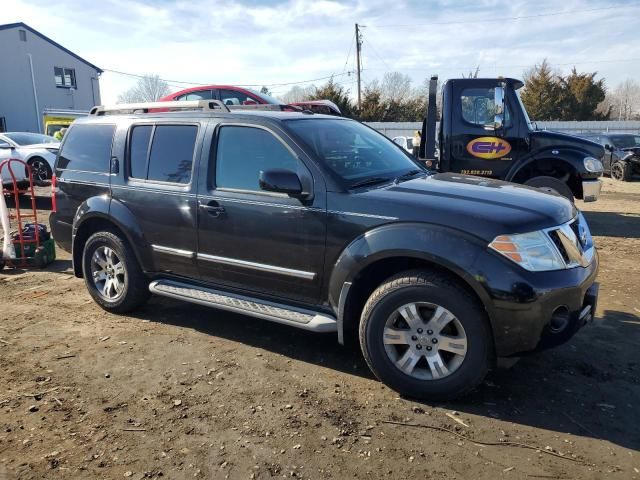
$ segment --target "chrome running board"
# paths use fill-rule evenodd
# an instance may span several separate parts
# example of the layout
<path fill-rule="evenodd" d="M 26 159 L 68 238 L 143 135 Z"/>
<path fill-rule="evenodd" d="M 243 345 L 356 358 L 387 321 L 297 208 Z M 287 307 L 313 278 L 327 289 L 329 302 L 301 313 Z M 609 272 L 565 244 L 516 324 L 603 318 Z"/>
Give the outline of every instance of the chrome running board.
<path fill-rule="evenodd" d="M 149 285 L 149 289 L 152 293 L 193 303 L 243 314 L 320 333 L 337 331 L 337 322 L 335 318 L 327 314 L 262 300 L 221 291 L 182 283 L 171 280 L 156 280 Z"/>

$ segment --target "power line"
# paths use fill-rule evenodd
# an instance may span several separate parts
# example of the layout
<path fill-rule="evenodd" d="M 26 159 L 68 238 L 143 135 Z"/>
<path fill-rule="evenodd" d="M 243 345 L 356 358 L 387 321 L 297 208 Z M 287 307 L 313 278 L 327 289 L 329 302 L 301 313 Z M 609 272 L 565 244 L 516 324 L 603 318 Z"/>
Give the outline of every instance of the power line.
<path fill-rule="evenodd" d="M 487 23 L 491 23 L 543 17 L 565 15 L 571 15 L 626 8 L 634 8 L 640 6 L 640 4 L 636 3 L 634 4 L 613 6 L 581 10 L 567 11 L 568 10 L 552 12 L 508 17 L 478 19 L 466 21 L 456 21 L 434 22 L 423 23 L 403 24 L 397 24 L 369 25 L 370 27 L 375 28 L 419 27 L 426 26 L 451 25 L 464 24 L 474 24 L 478 25 Z"/>
<path fill-rule="evenodd" d="M 233 85 L 244 87 L 259 87 L 263 86 L 270 87 L 296 85 L 306 83 L 311 83 L 317 81 L 324 80 L 354 73 L 353 71 L 346 71 L 348 72 L 336 73 L 322 77 L 293 82 L 273 83 L 243 84 L 231 83 Z M 177 80 L 173 80 L 161 78 L 159 79 L 170 84 L 177 84 L 199 86 L 206 86 L 210 84 Z M 137 78 L 145 78 L 145 75 L 137 74 L 110 69 L 104 69 L 104 71 Z"/>
<path fill-rule="evenodd" d="M 381 60 L 384 64 L 389 70 L 390 71 L 392 70 L 388 63 L 384 60 L 384 58 L 380 55 L 371 42 L 368 38 L 364 38 L 364 39 L 367 43 L 367 44 L 371 49 L 379 60 Z"/>

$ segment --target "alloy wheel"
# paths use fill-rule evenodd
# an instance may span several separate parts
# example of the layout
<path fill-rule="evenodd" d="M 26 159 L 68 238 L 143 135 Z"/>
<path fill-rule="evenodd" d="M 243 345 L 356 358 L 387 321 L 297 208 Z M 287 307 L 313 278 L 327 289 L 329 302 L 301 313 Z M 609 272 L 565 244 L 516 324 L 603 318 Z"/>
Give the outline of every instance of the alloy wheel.
<path fill-rule="evenodd" d="M 415 379 L 424 380 L 438 380 L 449 376 L 458 369 L 466 357 L 468 345 L 466 333 L 461 323 L 453 313 L 441 306 L 432 303 L 422 302 L 416 302 L 404 305 L 393 312 L 389 317 L 386 322 L 383 334 L 383 341 L 386 353 L 396 368 Z"/>
<path fill-rule="evenodd" d="M 619 181 L 623 179 L 624 175 L 623 166 L 618 163 L 616 163 L 611 166 L 611 177 L 616 180 L 620 180 Z"/>
<path fill-rule="evenodd" d="M 42 184 L 49 180 L 49 169 L 46 161 L 39 159 L 34 159 L 30 164 L 32 172 L 33 179 L 36 184 Z"/>
<path fill-rule="evenodd" d="M 91 272 L 94 285 L 101 296 L 107 300 L 112 301 L 116 299 L 124 293 L 126 284 L 126 271 L 123 263 L 113 249 L 107 246 L 100 246 L 94 252 L 91 259 Z"/>

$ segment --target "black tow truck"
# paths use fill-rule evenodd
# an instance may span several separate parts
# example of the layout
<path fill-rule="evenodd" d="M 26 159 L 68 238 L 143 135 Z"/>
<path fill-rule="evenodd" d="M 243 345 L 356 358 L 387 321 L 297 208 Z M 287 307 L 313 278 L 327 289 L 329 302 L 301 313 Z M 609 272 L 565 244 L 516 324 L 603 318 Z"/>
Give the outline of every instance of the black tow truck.
<path fill-rule="evenodd" d="M 524 85 L 522 81 L 511 78 L 473 78 L 451 79 L 443 83 L 440 126 L 436 133 L 437 110 L 436 105 L 436 96 L 438 77 L 434 76 L 430 79 L 428 108 L 423 123 L 422 139 L 419 156 L 429 167 L 441 172 L 452 172 L 493 178 L 522 184 L 561 194 L 572 201 L 576 198 L 589 202 L 598 200 L 602 182 L 598 179 L 603 173 L 604 148 L 595 142 L 562 133 L 539 130 L 529 118 L 518 91 Z M 436 135 L 439 142 L 436 147 Z"/>

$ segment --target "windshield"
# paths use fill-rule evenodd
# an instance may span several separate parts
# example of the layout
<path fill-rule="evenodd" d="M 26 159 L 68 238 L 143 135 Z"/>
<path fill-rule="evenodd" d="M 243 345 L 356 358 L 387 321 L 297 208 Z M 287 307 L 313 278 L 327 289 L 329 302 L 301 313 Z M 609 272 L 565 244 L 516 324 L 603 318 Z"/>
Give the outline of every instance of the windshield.
<path fill-rule="evenodd" d="M 249 88 L 244 89 L 250 92 L 254 95 L 262 99 L 266 102 L 270 104 L 282 104 L 282 102 L 270 96 Z"/>
<path fill-rule="evenodd" d="M 519 105 L 529 130 L 533 130 L 534 129 L 532 123 L 530 119 L 527 111 L 522 101 L 519 90 L 516 90 L 516 96 L 518 100 Z"/>
<path fill-rule="evenodd" d="M 613 135 L 609 137 L 616 148 L 629 148 L 640 147 L 640 136 L 628 135 Z"/>
<path fill-rule="evenodd" d="M 58 140 L 52 137 L 46 135 L 34 133 L 22 132 L 18 132 L 16 133 L 4 133 L 3 135 L 20 146 L 24 146 L 28 145 L 50 143 L 58 143 Z"/>
<path fill-rule="evenodd" d="M 391 140 L 374 130 L 354 121 L 334 119 L 299 119 L 286 121 L 289 127 L 316 155 L 325 165 L 350 186 L 358 184 L 367 179 L 391 180 L 421 167 L 416 163 L 395 144 Z"/>

